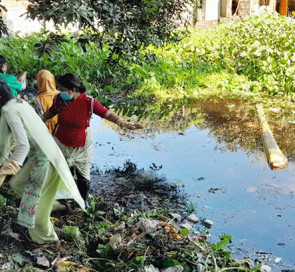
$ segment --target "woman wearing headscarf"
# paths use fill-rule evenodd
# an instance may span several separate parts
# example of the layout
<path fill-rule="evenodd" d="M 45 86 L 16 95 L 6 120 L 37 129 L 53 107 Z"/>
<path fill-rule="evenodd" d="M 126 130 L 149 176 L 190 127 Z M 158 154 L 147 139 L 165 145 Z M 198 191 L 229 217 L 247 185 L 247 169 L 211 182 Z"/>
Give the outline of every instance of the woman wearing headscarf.
<path fill-rule="evenodd" d="M 91 97 L 86 95 L 86 87 L 79 78 L 79 77 L 73 74 L 66 74 L 57 78 L 60 92 L 55 98 L 52 107 L 41 117 L 44 121 L 48 120 L 57 115 L 58 115 L 58 121 L 53 134 L 58 145 L 63 153 L 74 176 L 77 176 L 77 185 L 83 199 L 87 202 L 89 191 L 90 172 L 92 157 L 92 137 L 90 127 L 90 119 L 93 113 L 118 125 L 122 128 L 133 129 L 144 128 L 139 124 L 129 123 L 124 120 L 104 107 L 96 100 Z"/>
<path fill-rule="evenodd" d="M 41 116 L 52 106 L 53 100 L 55 96 L 59 93 L 56 89 L 56 85 L 54 75 L 47 70 L 40 70 L 37 74 L 38 93 L 36 98 L 34 107 L 38 114 Z M 56 116 L 46 122 L 46 125 L 52 135 L 53 132 L 56 124 L 58 120 L 58 116 Z"/>
<path fill-rule="evenodd" d="M 59 243 L 58 237 L 50 220 L 50 215 L 54 201 L 58 192 L 64 192 L 61 197 L 64 198 L 68 192 L 68 198 L 72 198 L 84 209 L 85 205 L 62 153 L 45 125 L 30 105 L 22 100 L 17 100 L 13 97 L 7 84 L 2 80 L 0 80 L 0 163 L 0 187 L 7 176 L 13 176 L 10 181 L 10 185 L 21 198 L 18 216 L 18 223 L 23 226 L 27 227 L 32 241 L 39 244 L 54 243 L 55 245 Z M 10 138 L 13 137 L 15 142 L 15 148 L 12 154 L 10 154 Z M 29 158 L 23 166 L 26 157 Z"/>

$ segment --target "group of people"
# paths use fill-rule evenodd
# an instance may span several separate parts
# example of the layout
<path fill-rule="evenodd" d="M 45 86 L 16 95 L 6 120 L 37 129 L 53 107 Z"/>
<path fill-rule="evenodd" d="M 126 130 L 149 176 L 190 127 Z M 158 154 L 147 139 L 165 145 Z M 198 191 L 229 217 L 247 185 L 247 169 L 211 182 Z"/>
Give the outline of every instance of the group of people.
<path fill-rule="evenodd" d="M 57 77 L 58 91 L 56 87 L 55 78 L 48 70 L 40 70 L 37 75 L 38 94 L 35 101 L 34 108 L 18 97 L 18 93 L 23 89 L 25 84 L 25 80 L 18 80 L 15 76 L 6 74 L 7 63 L 4 57 L 0 55 L 0 187 L 8 175 L 12 176 L 8 183 L 21 198 L 18 216 L 18 223 L 28 228 L 29 234 L 33 242 L 40 244 L 52 244 L 56 245 L 60 243 L 49 216 L 53 210 L 61 210 L 66 207 L 56 200 L 73 198 L 79 205 L 84 210 L 87 205 L 89 190 L 90 171 L 92 156 L 92 137 L 90 127 L 90 117 L 95 114 L 116 124 L 121 128 L 134 129 L 142 128 L 140 124 L 129 123 L 104 107 L 95 99 L 86 94 L 86 87 L 78 76 L 70 73 Z"/>

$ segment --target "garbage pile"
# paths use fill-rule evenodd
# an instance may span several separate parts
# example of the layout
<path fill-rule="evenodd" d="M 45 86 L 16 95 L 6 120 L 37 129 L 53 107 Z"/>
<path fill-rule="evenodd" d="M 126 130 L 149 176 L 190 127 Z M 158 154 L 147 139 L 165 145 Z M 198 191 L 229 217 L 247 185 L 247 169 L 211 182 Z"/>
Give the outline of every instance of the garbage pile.
<path fill-rule="evenodd" d="M 157 176 L 154 170 L 148 171 L 138 170 L 134 164 L 127 162 L 123 168 L 115 169 L 102 173 L 98 171 L 92 171 L 92 194 L 89 200 L 90 207 L 86 214 L 78 208 L 74 202 L 68 202 L 69 210 L 66 214 L 53 214 L 51 219 L 59 236 L 62 241 L 61 245 L 47 248 L 32 244 L 25 228 L 19 227 L 14 221 L 17 215 L 17 199 L 11 196 L 8 185 L 2 187 L 0 193 L 6 201 L 0 208 L 0 270 L 29 272 L 38 271 L 106 271 L 118 272 L 127 271 L 159 272 L 204 271 L 269 271 L 267 266 L 260 262 L 254 262 L 248 258 L 239 261 L 232 257 L 227 247 L 231 242 L 231 235 L 223 235 L 218 243 L 212 244 L 208 242 L 210 235 L 209 230 L 213 223 L 211 220 L 200 220 L 194 210 L 188 205 L 186 197 L 176 185 L 168 182 L 163 178 Z"/>

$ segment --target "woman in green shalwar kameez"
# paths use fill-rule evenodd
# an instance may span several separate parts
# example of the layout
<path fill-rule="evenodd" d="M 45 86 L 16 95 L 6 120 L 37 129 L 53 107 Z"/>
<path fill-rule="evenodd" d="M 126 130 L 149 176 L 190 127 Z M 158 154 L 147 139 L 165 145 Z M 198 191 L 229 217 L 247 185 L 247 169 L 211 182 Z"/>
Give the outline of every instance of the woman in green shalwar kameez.
<path fill-rule="evenodd" d="M 54 201 L 57 197 L 57 192 L 61 193 L 60 198 L 72 198 L 84 209 L 85 205 L 65 160 L 59 148 L 53 139 L 47 128 L 31 106 L 24 101 L 20 102 L 13 98 L 7 85 L 4 81 L 0 80 L 0 166 L 0 187 L 8 174 L 15 176 L 9 181 L 12 187 L 21 198 L 21 202 L 18 217 L 18 223 L 28 228 L 31 239 L 38 244 L 51 243 L 57 242 L 58 238 L 50 221 L 50 215 Z M 11 135 L 13 136 L 16 144 L 14 152 L 9 156 Z M 21 167 L 28 155 L 28 160 L 21 169 Z"/>
<path fill-rule="evenodd" d="M 9 87 L 11 92 L 14 97 L 18 97 L 20 91 L 24 90 L 26 87 L 25 73 L 21 78 L 17 79 L 15 75 L 9 74 L 6 73 L 7 69 L 7 63 L 5 58 L 3 57 L 5 56 L 0 55 L 0 79 L 4 80 L 7 84 Z"/>

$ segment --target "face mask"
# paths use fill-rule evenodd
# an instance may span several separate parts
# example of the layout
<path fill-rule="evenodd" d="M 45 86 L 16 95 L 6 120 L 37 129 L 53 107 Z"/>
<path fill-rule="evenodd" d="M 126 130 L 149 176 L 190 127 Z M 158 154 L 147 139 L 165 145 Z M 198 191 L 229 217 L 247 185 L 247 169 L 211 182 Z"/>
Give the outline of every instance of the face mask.
<path fill-rule="evenodd" d="M 72 100 L 73 99 L 73 95 L 69 95 L 68 92 L 60 92 L 60 95 L 63 100 Z"/>
<path fill-rule="evenodd" d="M 6 73 L 6 69 L 2 68 L 1 71 L 4 75 Z"/>

